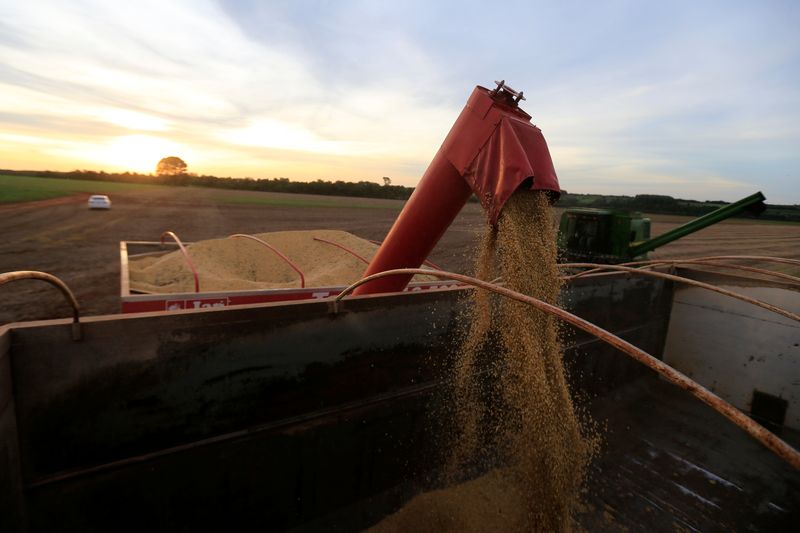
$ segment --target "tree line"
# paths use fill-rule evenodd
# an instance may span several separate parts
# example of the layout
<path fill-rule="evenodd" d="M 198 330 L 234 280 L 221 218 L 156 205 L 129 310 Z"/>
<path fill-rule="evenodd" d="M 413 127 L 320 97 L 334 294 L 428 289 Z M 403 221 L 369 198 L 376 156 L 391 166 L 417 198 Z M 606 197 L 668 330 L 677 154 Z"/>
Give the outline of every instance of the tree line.
<path fill-rule="evenodd" d="M 721 200 L 711 201 L 701 201 L 680 199 L 665 195 L 643 194 L 632 196 L 577 194 L 563 192 L 557 205 L 561 207 L 580 207 L 610 209 L 625 211 L 638 211 L 655 214 L 683 215 L 697 217 L 707 214 L 730 203 Z M 800 222 L 800 205 L 785 205 L 767 204 L 767 209 L 756 217 L 760 219 L 789 221 Z M 755 218 L 751 213 L 743 212 L 736 216 L 743 218 Z"/>
<path fill-rule="evenodd" d="M 383 184 L 367 181 L 329 181 L 319 179 L 307 182 L 293 181 L 283 177 L 262 179 L 222 177 L 184 173 L 168 174 L 111 173 L 102 171 L 78 170 L 68 172 L 0 170 L 1 174 L 35 177 L 90 180 L 178 186 L 193 186 L 256 191 L 377 198 L 407 200 L 415 188 L 391 184 L 391 180 L 383 179 Z M 643 194 L 635 196 L 580 194 L 563 192 L 556 206 L 561 207 L 583 207 L 613 209 L 651 213 L 695 216 L 701 216 L 729 203 L 722 201 L 701 201 L 680 199 L 664 195 Z M 757 218 L 761 219 L 800 222 L 800 205 L 785 205 L 767 204 L 767 210 Z M 750 217 L 749 213 L 742 213 L 739 217 Z M 473 194 L 469 201 L 478 201 Z"/>
<path fill-rule="evenodd" d="M 367 181 L 330 181 L 318 179 L 310 182 L 292 181 L 287 178 L 265 178 L 261 179 L 222 177 L 184 173 L 144 174 L 128 172 L 117 173 L 101 171 L 79 170 L 66 172 L 54 171 L 28 171 L 0 170 L 2 174 L 52 178 L 89 180 L 177 186 L 192 186 L 255 191 L 293 193 L 377 198 L 407 200 L 415 188 L 389 184 L 384 180 L 384 185 Z"/>

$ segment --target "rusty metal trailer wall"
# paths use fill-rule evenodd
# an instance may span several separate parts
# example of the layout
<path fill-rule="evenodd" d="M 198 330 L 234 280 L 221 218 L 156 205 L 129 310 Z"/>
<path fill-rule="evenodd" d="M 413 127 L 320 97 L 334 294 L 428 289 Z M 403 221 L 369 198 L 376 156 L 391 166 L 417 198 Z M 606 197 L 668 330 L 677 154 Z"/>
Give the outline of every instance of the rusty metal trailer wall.
<path fill-rule="evenodd" d="M 93 317 L 85 320 L 83 341 L 70 341 L 68 321 L 19 324 L 0 329 L 0 531 L 39 531 L 176 530 L 257 525 L 273 530 L 309 526 L 351 531 L 372 523 L 418 488 L 434 481 L 439 460 L 437 406 L 444 390 L 465 289 L 438 292 L 362 297 L 348 300 L 336 314 L 325 301 L 132 316 Z M 582 279 L 565 291 L 567 307 L 657 355 L 663 348 L 671 302 L 671 285 L 661 280 L 614 278 Z M 646 373 L 626 358 L 575 332 L 567 356 L 576 385 L 599 394 Z"/>
<path fill-rule="evenodd" d="M 23 492 L 18 441 L 18 433 L 16 420 L 12 372 L 11 366 L 10 335 L 8 331 L 4 332 L 0 331 L 0 531 L 24 531 L 27 527 L 25 519 L 25 503 L 23 497 Z"/>

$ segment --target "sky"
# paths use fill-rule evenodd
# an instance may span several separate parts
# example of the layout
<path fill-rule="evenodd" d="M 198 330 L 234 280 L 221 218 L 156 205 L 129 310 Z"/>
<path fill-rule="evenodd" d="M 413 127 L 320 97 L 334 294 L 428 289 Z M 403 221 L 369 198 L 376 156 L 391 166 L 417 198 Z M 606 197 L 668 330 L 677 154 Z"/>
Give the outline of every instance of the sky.
<path fill-rule="evenodd" d="M 800 204 L 800 2 L 526 1 L 487 2 L 375 1 L 140 0 L 133 2 L 90 0 L 0 0 L 0 168 L 153 172 L 159 159 L 173 155 L 184 159 L 193 173 L 237 177 L 382 181 L 386 175 L 396 184 L 415 186 L 476 85 L 490 86 L 501 78 L 527 96 L 522 106 L 547 138 L 561 187 L 571 192 L 614 194 L 661 194 L 704 200 L 735 200 L 761 189 L 774 204 Z"/>

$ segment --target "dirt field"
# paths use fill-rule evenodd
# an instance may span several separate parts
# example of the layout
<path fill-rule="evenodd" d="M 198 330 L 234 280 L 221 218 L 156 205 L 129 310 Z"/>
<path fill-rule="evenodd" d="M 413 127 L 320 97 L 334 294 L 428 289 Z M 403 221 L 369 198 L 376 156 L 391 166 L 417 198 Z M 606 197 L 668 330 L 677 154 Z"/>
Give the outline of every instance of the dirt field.
<path fill-rule="evenodd" d="M 222 191 L 200 188 L 179 188 L 119 193 L 112 196 L 113 208 L 109 211 L 89 211 L 86 206 L 87 195 L 26 204 L 0 206 L 0 227 L 3 237 L 0 247 L 0 272 L 19 270 L 41 270 L 58 276 L 72 288 L 85 314 L 119 313 L 119 241 L 124 240 L 142 240 L 157 241 L 164 230 L 173 230 L 185 241 L 224 237 L 233 233 L 259 233 L 272 231 L 328 228 L 344 230 L 368 239 L 382 240 L 402 207 L 403 201 L 368 199 L 342 199 L 343 207 L 300 207 L 245 204 L 226 205 L 218 202 Z M 56 289 L 38 281 L 20 281 L 1 287 L 0 323 L 69 316 L 69 309 Z M 444 268 L 463 271 L 475 231 L 482 222 L 480 208 L 475 204 L 467 206 L 430 259 Z M 335 199 L 328 197 L 237 192 L 237 197 L 251 195 L 257 200 L 266 196 L 276 199 L 319 201 L 330 202 Z"/>
<path fill-rule="evenodd" d="M 164 230 L 173 230 L 185 241 L 222 237 L 235 233 L 257 233 L 282 230 L 327 228 L 345 230 L 368 239 L 382 240 L 402 207 L 402 201 L 350 199 L 269 193 L 236 192 L 237 204 L 220 203 L 220 196 L 231 192 L 197 188 L 160 188 L 139 191 L 121 192 L 113 195 L 113 209 L 109 211 L 89 211 L 86 207 L 87 193 L 68 198 L 0 206 L 0 272 L 19 270 L 41 270 L 59 276 L 72 288 L 86 315 L 115 313 L 119 311 L 119 240 L 157 240 Z M 789 225 L 733 221 L 714 226 L 659 250 L 653 257 L 694 256 L 716 254 L 743 254 L 776 255 L 800 259 L 800 225 Z M 69 316 L 69 310 L 58 291 L 40 282 L 20 281 L 1 287 L 0 323 Z M 479 205 L 468 204 L 440 242 L 430 259 L 446 269 L 468 273 L 476 234 L 485 222 Z M 675 226 L 687 218 L 654 216 L 653 235 Z"/>
<path fill-rule="evenodd" d="M 651 255 L 653 259 L 666 258 L 708 256 L 717 255 L 752 255 L 775 256 L 800 259 L 800 224 L 750 221 L 743 219 L 733 219 L 705 229 L 656 250 Z M 678 226 L 692 219 L 688 217 L 663 215 L 650 215 L 652 222 L 651 234 L 655 236 Z M 779 269 L 775 264 L 768 268 Z M 786 271 L 793 270 L 790 265 Z"/>

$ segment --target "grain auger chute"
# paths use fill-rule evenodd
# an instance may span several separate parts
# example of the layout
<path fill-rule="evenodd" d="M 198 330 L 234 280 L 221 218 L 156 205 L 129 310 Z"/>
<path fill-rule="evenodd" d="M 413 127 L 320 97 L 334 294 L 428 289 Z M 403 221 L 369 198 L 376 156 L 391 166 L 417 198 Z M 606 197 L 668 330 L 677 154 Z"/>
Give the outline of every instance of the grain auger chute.
<path fill-rule="evenodd" d="M 421 265 L 472 194 L 476 194 L 491 224 L 495 224 L 504 205 L 517 189 L 546 190 L 556 199 L 561 194 L 558 181 L 546 142 L 540 129 L 531 123 L 531 116 L 518 107 L 524 93 L 515 91 L 500 81 L 493 91 L 480 86 L 475 88 L 449 133 L 367 269 L 365 276 L 396 268 L 416 268 Z M 392 292 L 402 290 L 412 277 L 399 275 L 373 281 L 358 288 L 354 294 Z"/>

